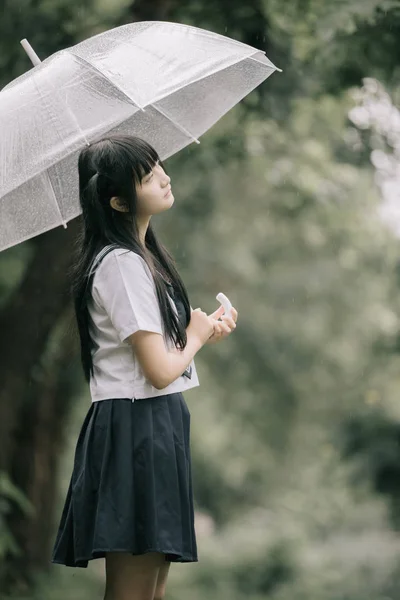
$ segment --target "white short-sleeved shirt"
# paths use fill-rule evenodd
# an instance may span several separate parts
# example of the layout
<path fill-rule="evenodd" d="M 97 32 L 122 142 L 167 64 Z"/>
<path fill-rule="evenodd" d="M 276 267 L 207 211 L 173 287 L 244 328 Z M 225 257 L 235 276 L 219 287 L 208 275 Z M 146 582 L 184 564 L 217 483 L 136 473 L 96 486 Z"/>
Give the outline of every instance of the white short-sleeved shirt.
<path fill-rule="evenodd" d="M 90 391 L 93 402 L 105 399 L 124 398 L 139 399 L 186 391 L 200 384 L 193 359 L 188 367 L 191 372 L 191 378 L 182 375 L 166 387 L 160 390 L 156 388 L 147 380 L 135 355 L 131 344 L 126 338 L 137 331 L 142 330 L 158 333 L 163 336 L 167 351 L 173 349 L 173 343 L 165 334 L 156 294 L 155 284 L 149 267 L 139 255 L 123 248 L 116 248 L 108 253 L 101 261 L 93 275 L 92 292 L 88 300 L 90 334 L 94 344 L 92 351 L 93 375 L 90 379 Z M 168 295 L 172 307 L 177 315 L 177 308 L 172 298 Z"/>

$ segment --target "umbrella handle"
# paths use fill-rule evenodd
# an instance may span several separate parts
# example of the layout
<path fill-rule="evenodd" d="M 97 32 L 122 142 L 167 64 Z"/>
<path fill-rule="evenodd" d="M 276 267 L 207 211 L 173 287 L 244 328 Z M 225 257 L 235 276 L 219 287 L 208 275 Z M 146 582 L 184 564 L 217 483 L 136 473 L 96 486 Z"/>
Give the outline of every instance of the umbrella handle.
<path fill-rule="evenodd" d="M 42 62 L 31 46 L 27 40 L 28 39 L 24 39 L 20 41 L 20 42 L 22 46 L 31 60 L 31 61 L 35 67 L 36 66 Z"/>
<path fill-rule="evenodd" d="M 225 313 L 223 314 L 230 316 L 231 316 L 231 313 L 232 305 L 230 301 L 227 297 L 227 296 L 222 293 L 218 293 L 218 294 L 216 298 L 224 308 Z"/>

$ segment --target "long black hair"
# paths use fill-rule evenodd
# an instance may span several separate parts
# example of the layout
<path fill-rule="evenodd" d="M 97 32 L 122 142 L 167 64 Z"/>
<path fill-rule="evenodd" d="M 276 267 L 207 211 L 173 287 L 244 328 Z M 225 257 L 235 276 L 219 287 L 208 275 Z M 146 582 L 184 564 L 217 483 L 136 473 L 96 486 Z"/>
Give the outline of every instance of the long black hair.
<path fill-rule="evenodd" d="M 157 162 L 165 169 L 155 149 L 145 141 L 136 137 L 124 135 L 109 135 L 89 145 L 81 151 L 78 162 L 80 203 L 82 210 L 82 228 L 76 239 L 73 264 L 69 272 L 72 293 L 81 347 L 81 360 L 86 382 L 93 375 L 92 342 L 89 330 L 89 316 L 87 301 L 90 290 L 89 273 L 95 257 L 104 247 L 110 244 L 135 252 L 145 260 L 150 269 L 154 280 L 158 302 L 165 331 L 177 347 L 183 349 L 187 342 L 186 330 L 171 308 L 167 295 L 166 278 L 182 299 L 186 315 L 186 323 L 190 322 L 190 305 L 187 291 L 177 269 L 173 257 L 158 239 L 150 221 L 145 238 L 145 248 L 140 242 L 139 233 L 135 217 L 137 212 L 136 184 L 140 184 L 142 178 L 150 172 Z M 127 204 L 129 212 L 116 211 L 110 204 L 110 199 L 116 195 Z"/>

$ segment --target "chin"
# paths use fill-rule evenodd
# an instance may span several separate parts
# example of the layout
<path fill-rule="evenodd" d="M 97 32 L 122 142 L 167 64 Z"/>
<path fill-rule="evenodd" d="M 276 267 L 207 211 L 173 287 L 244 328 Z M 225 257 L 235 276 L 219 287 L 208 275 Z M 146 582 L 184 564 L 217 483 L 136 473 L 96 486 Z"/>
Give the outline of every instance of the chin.
<path fill-rule="evenodd" d="M 163 199 L 163 203 L 162 204 L 158 206 L 157 212 L 158 214 L 166 211 L 170 209 L 174 203 L 174 199 L 172 194 L 170 197 L 166 198 Z"/>

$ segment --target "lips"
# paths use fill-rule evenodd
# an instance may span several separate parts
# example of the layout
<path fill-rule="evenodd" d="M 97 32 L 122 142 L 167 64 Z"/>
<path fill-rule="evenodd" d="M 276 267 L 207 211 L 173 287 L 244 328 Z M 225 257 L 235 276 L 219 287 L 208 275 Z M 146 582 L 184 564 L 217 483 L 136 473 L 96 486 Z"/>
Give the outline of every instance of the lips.
<path fill-rule="evenodd" d="M 163 196 L 166 197 L 171 193 L 172 189 L 173 188 L 169 188 L 168 192 Z"/>

